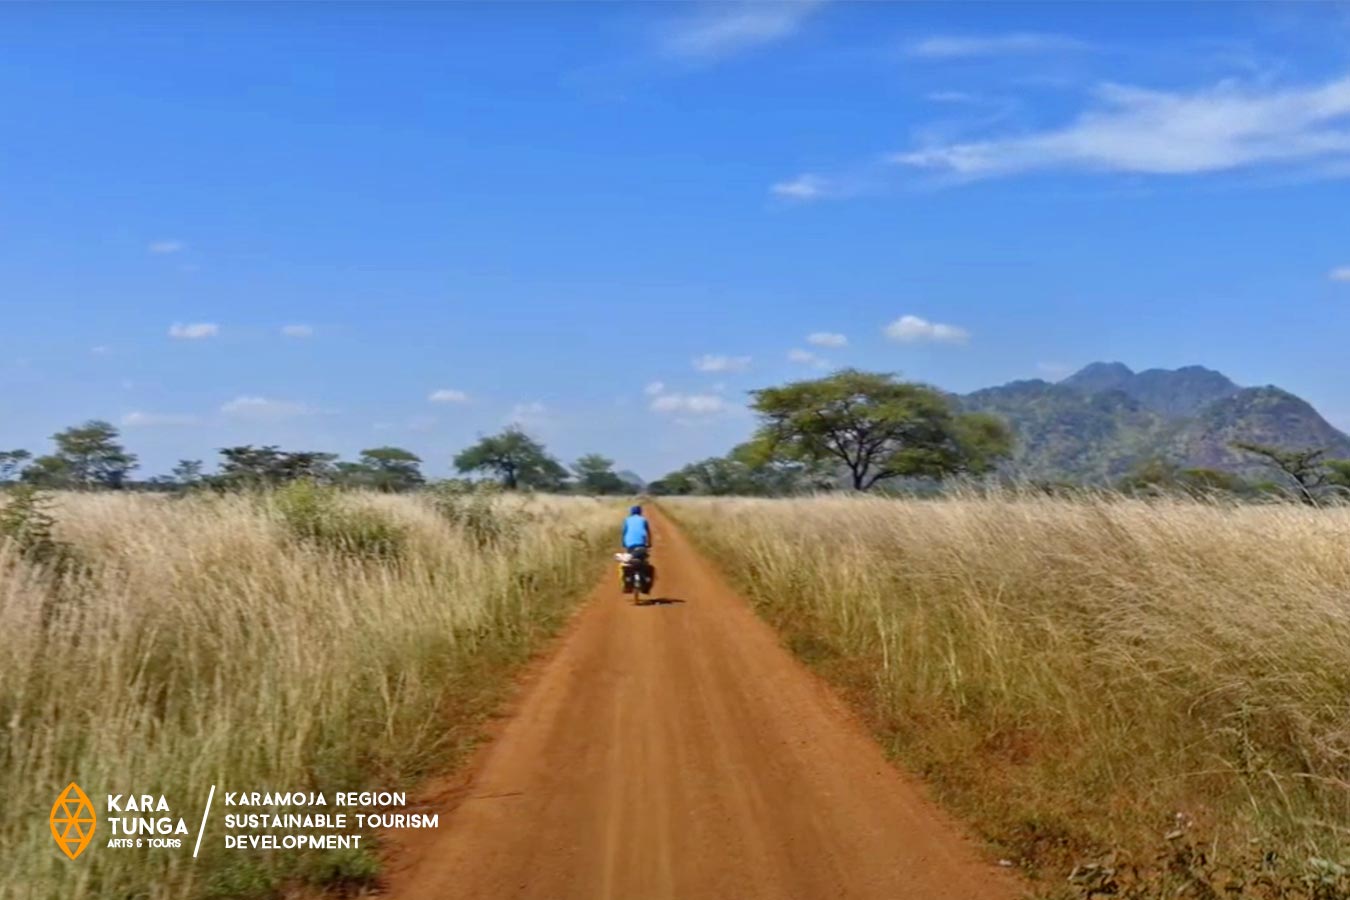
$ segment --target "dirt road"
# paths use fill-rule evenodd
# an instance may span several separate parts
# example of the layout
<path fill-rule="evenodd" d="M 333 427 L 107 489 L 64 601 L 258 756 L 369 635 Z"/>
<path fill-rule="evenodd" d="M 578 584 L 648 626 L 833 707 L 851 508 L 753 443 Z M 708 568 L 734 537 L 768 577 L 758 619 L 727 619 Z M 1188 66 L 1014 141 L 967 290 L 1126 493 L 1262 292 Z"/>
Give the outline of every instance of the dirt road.
<path fill-rule="evenodd" d="M 1013 879 L 991 867 L 884 757 L 835 697 L 795 660 L 660 512 L 654 516 L 659 603 L 635 608 L 607 578 L 529 687 L 495 741 L 481 754 L 462 796 L 434 834 L 409 847 L 391 874 L 390 895 L 398 900 L 517 898 L 639 900 L 671 898 L 911 898 L 925 900 L 1017 897 Z"/>

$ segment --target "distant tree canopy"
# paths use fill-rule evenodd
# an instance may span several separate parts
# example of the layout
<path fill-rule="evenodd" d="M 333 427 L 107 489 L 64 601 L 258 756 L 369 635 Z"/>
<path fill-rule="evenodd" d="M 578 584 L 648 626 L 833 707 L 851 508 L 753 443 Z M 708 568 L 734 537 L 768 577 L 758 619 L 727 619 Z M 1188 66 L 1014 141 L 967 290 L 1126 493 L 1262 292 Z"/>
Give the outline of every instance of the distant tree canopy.
<path fill-rule="evenodd" d="M 366 487 L 388 493 L 402 492 L 414 489 L 426 482 L 420 470 L 421 458 L 404 448 L 389 446 L 361 450 L 358 463 L 338 463 L 336 480 L 340 483 L 355 487 Z"/>
<path fill-rule="evenodd" d="M 0 451 L 0 483 L 6 483 L 12 481 L 19 473 L 22 468 L 33 456 L 29 451 L 20 449 L 5 451 Z"/>
<path fill-rule="evenodd" d="M 734 447 L 725 457 L 713 457 L 690 464 L 648 485 L 648 491 L 655 495 L 681 495 L 685 494 L 716 495 L 777 496 L 833 489 L 836 478 L 833 464 L 775 457 L 770 450 L 758 442 L 751 441 Z"/>
<path fill-rule="evenodd" d="M 604 495 L 632 493 L 638 488 L 613 471 L 614 461 L 597 453 L 590 453 L 579 458 L 572 464 L 572 470 L 575 475 L 577 489 L 583 493 Z"/>
<path fill-rule="evenodd" d="M 336 454 L 313 451 L 282 451 L 275 445 L 255 447 L 251 444 L 220 449 L 221 461 L 218 474 L 211 479 L 216 487 L 233 488 L 254 488 L 274 486 L 298 479 L 327 480 L 333 473 Z"/>
<path fill-rule="evenodd" d="M 460 473 L 488 473 L 498 478 L 506 489 L 529 488 L 541 490 L 557 490 L 563 486 L 568 476 L 567 470 L 547 453 L 543 445 L 513 425 L 499 434 L 482 438 L 475 444 L 456 455 L 453 462 Z"/>
<path fill-rule="evenodd" d="M 114 426 L 102 420 L 90 420 L 79 426 L 74 426 L 51 436 L 56 448 L 52 454 L 36 458 L 21 473 L 22 480 L 40 487 L 89 489 L 98 487 L 117 488 L 123 486 L 129 473 L 137 467 L 137 457 L 127 452 L 119 441 L 119 432 Z M 16 453 L 23 454 L 27 451 L 10 451 L 11 457 Z"/>
<path fill-rule="evenodd" d="M 191 486 L 199 484 L 203 479 L 203 462 L 199 460 L 181 459 L 173 468 L 171 474 L 172 481 L 176 484 L 183 486 Z"/>
<path fill-rule="evenodd" d="M 813 464 L 832 462 L 847 469 L 853 488 L 866 491 L 882 480 L 899 477 L 922 477 L 938 479 L 957 474 L 987 472 L 1012 451 L 1011 430 L 1000 420 L 987 414 L 957 412 L 945 396 L 927 385 L 898 381 L 894 376 L 849 369 L 823 378 L 752 391 L 752 407 L 761 420 L 753 442 L 769 458 Z"/>

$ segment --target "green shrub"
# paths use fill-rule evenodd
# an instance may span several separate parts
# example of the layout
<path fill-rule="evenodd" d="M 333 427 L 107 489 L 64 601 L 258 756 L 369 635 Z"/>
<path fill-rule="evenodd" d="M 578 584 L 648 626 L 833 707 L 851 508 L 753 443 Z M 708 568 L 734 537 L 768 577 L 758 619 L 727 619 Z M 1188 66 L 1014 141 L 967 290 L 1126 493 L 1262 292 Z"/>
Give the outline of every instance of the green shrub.
<path fill-rule="evenodd" d="M 56 519 L 52 512 L 53 496 L 30 485 L 20 485 L 9 491 L 7 501 L 0 511 L 0 538 L 7 538 L 15 544 L 21 557 L 29 563 L 46 568 L 58 575 L 66 571 L 75 560 L 73 548 L 55 538 Z"/>
<path fill-rule="evenodd" d="M 306 480 L 293 482 L 277 490 L 273 496 L 273 502 L 283 522 L 295 538 L 321 549 L 352 557 L 375 560 L 388 560 L 400 558 L 405 548 L 406 536 L 402 529 L 373 510 L 345 507 L 338 490 Z"/>
<path fill-rule="evenodd" d="M 464 531 L 479 548 L 485 549 L 513 542 L 534 518 L 523 510 L 506 511 L 494 500 L 502 491 L 495 483 L 467 484 L 460 482 L 443 482 L 429 492 L 433 506 L 444 519 Z"/>

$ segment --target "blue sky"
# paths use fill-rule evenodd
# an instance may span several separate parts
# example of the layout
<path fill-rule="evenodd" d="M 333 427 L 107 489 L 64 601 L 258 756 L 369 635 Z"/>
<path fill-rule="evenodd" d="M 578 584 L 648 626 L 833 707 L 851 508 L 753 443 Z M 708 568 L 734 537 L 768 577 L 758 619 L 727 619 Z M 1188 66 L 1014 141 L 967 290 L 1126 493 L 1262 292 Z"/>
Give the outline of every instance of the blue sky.
<path fill-rule="evenodd" d="M 744 391 L 843 364 L 885 370 L 961 392 L 1017 378 L 1057 377 L 1092 360 L 1121 360 L 1136 368 L 1204 363 L 1245 384 L 1276 383 L 1309 399 L 1340 428 L 1350 427 L 1350 12 L 1335 5 L 814 4 L 10 5 L 0 10 L 0 87 L 7 127 L 0 143 L 0 446 L 46 451 L 52 431 L 95 416 L 119 423 L 146 476 L 243 441 L 343 452 L 391 442 L 417 451 L 436 475 L 473 437 L 518 420 L 566 460 L 595 449 L 648 477 L 726 449 L 750 431 Z"/>

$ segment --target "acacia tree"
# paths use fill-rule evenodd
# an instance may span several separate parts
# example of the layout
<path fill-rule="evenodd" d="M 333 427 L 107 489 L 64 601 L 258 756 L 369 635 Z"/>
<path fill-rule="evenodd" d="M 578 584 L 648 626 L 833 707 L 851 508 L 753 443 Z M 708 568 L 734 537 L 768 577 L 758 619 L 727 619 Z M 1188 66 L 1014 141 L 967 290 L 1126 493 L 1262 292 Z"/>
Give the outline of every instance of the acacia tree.
<path fill-rule="evenodd" d="M 1323 460 L 1326 450 L 1310 448 L 1297 450 L 1288 450 L 1252 442 L 1238 441 L 1231 445 L 1237 449 L 1258 456 L 1262 462 L 1280 472 L 1293 482 L 1299 498 L 1306 504 L 1316 505 L 1316 494 L 1328 484 L 1327 462 Z"/>
<path fill-rule="evenodd" d="M 549 455 L 543 445 L 514 425 L 498 434 L 481 438 L 477 443 L 457 454 L 452 462 L 460 473 L 488 472 L 499 478 L 506 489 L 525 487 L 540 489 L 559 489 L 567 477 L 567 470 Z"/>
<path fill-rule="evenodd" d="M 172 481 L 176 484 L 187 487 L 199 484 L 203 478 L 203 464 L 202 460 L 180 459 L 171 471 Z"/>
<path fill-rule="evenodd" d="M 99 420 L 90 420 L 79 426 L 71 427 L 52 436 L 57 448 L 53 454 L 37 458 L 24 472 L 24 479 L 48 486 L 66 486 L 87 489 L 97 487 L 120 488 L 130 471 L 137 467 L 137 457 L 127 452 L 118 440 L 119 432 L 112 424 Z"/>
<path fill-rule="evenodd" d="M 219 475 L 212 479 L 214 483 L 226 488 L 249 488 L 272 486 L 303 478 L 321 481 L 331 478 L 336 454 L 308 451 L 282 451 L 275 445 L 255 447 L 251 444 L 220 449 L 222 458 Z"/>
<path fill-rule="evenodd" d="M 632 492 L 634 487 L 613 471 L 613 461 L 598 453 L 591 453 L 578 458 L 571 467 L 577 478 L 577 487 L 583 492 L 593 494 L 620 494 Z"/>
<path fill-rule="evenodd" d="M 898 380 L 891 375 L 847 369 L 821 379 L 800 381 L 752 392 L 752 407 L 762 420 L 754 440 L 777 456 L 816 463 L 836 461 L 848 470 L 854 489 L 867 490 L 881 480 L 903 476 L 940 478 L 955 474 L 986 472 L 1011 452 L 1011 432 L 1001 420 L 986 414 L 956 412 L 947 398 L 932 387 Z"/>
<path fill-rule="evenodd" d="M 362 449 L 358 465 L 367 475 L 369 484 L 380 491 L 395 492 L 410 490 L 422 484 L 424 479 L 419 467 L 421 462 L 421 458 L 406 449 L 390 446 Z"/>

